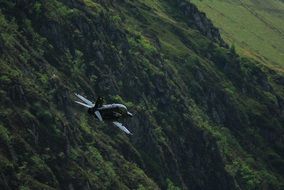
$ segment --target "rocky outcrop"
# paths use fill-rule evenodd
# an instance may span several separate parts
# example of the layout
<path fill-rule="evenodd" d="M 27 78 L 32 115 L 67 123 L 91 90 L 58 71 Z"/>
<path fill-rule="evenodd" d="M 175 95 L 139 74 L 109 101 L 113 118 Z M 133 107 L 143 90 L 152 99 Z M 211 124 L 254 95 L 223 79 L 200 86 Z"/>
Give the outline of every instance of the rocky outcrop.
<path fill-rule="evenodd" d="M 176 0 L 177 5 L 181 11 L 181 12 L 185 17 L 187 19 L 187 23 L 191 26 L 193 26 L 197 28 L 201 33 L 210 39 L 218 43 L 222 46 L 227 47 L 227 45 L 221 37 L 218 28 L 215 27 L 210 20 L 206 17 L 205 13 L 199 11 L 197 7 L 195 5 L 188 1 L 184 0 Z"/>

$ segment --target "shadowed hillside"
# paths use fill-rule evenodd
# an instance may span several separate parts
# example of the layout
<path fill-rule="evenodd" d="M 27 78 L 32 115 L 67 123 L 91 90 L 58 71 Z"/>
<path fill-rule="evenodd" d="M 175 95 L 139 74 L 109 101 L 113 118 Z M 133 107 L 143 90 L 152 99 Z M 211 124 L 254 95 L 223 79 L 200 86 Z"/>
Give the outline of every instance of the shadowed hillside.
<path fill-rule="evenodd" d="M 17 1 L 1 0 L 0 5 L 0 184 L 1 189 L 62 189 L 66 190 L 81 189 L 161 189 L 220 190 L 257 189 L 278 190 L 283 189 L 284 153 L 284 76 L 282 72 L 273 70 L 249 58 L 238 55 L 234 48 L 225 43 L 216 27 L 192 4 L 184 0 L 136 0 L 51 0 L 47 1 L 33 0 Z M 94 99 L 98 96 L 104 96 L 107 102 L 124 103 L 135 116 L 124 122 L 134 136 L 128 136 L 110 124 L 100 122 L 88 115 L 86 110 L 74 103 L 74 91 L 82 94 L 90 99 Z"/>

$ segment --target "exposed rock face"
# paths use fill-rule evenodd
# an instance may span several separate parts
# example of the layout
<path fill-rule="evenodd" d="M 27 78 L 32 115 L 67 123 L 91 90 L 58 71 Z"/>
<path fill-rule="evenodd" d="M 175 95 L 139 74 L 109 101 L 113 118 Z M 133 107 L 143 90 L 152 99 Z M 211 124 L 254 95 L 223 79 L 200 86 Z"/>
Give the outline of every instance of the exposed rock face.
<path fill-rule="evenodd" d="M 176 1 L 181 12 L 185 17 L 187 19 L 187 23 L 191 26 L 195 26 L 199 31 L 210 39 L 218 43 L 222 46 L 226 47 L 228 46 L 221 37 L 219 31 L 206 16 L 205 14 L 199 11 L 195 5 L 186 0 L 174 0 Z"/>

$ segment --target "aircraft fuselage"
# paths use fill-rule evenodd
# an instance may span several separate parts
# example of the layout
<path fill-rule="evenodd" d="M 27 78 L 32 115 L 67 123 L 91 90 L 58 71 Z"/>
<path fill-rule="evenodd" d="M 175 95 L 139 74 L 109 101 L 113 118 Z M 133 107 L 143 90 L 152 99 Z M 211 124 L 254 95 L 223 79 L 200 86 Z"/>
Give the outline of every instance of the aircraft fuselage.
<path fill-rule="evenodd" d="M 88 111 L 89 114 L 94 115 L 95 113 L 95 111 L 99 111 L 101 115 L 103 120 L 106 120 L 115 121 L 119 119 L 128 117 L 132 117 L 132 114 L 129 112 L 128 111 L 126 106 L 122 104 L 105 104 L 100 107 L 95 109 L 93 108 L 89 108 Z"/>

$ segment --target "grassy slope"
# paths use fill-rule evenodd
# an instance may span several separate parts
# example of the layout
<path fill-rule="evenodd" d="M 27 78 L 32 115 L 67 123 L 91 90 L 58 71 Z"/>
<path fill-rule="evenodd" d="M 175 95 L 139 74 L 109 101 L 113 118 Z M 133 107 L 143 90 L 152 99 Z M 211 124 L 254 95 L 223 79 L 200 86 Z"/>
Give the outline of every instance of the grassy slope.
<path fill-rule="evenodd" d="M 254 57 L 261 61 L 278 67 L 283 68 L 284 62 L 284 4 L 282 1 L 274 0 L 264 0 L 266 1 L 257 0 L 192 0 L 202 11 L 206 12 L 207 15 L 220 30 L 223 37 L 228 43 L 235 45 L 241 54 Z"/>
<path fill-rule="evenodd" d="M 24 188 L 59 188 L 66 189 L 72 186 L 76 188 L 89 188 L 142 189 L 173 188 L 173 183 L 183 188 L 200 189 L 256 189 L 270 187 L 277 189 L 283 187 L 283 177 L 281 170 L 283 163 L 281 136 L 283 132 L 283 118 L 280 104 L 283 99 L 282 82 L 274 82 L 284 76 L 266 68 L 259 67 L 251 61 L 240 57 L 230 50 L 222 48 L 208 40 L 197 31 L 186 24 L 186 18 L 181 16 L 178 8 L 168 1 L 128 1 L 105 7 L 101 4 L 86 0 L 80 8 L 71 8 L 56 1 L 41 4 L 47 12 L 40 18 L 35 5 L 27 7 L 25 21 L 22 16 L 16 17 L 11 9 L 0 15 L 1 38 L 5 43 L 1 50 L 1 137 L 1 173 L 8 177 L 1 178 L 1 182 Z M 72 103 L 73 93 L 79 89 L 90 97 L 100 94 L 105 95 L 107 100 L 127 103 L 137 114 L 128 124 L 135 135 L 129 138 L 115 129 L 99 123 L 95 123 L 93 119 L 82 113 L 82 109 Z M 102 54 L 104 61 L 100 60 L 98 50 Z M 7 19 L 12 14 L 13 19 Z"/>
<path fill-rule="evenodd" d="M 258 143 L 261 144 L 263 140 L 260 136 L 253 134 L 257 132 L 248 128 L 248 132 L 245 128 L 243 132 L 248 134 L 241 137 L 232 137 L 232 131 L 228 132 L 225 128 L 218 129 L 204 121 L 206 116 L 197 116 L 202 114 L 199 109 L 193 106 L 191 113 L 196 123 L 199 123 L 199 126 L 209 132 L 218 139 L 219 146 L 223 149 L 224 156 L 227 156 L 229 160 L 233 159 L 232 163 L 228 163 L 226 166 L 228 172 L 235 176 L 238 172 L 235 170 L 240 170 L 241 176 L 248 179 L 245 186 L 240 184 L 241 188 L 250 189 L 256 188 L 260 178 L 264 179 L 264 178 L 268 179 L 269 183 L 277 179 L 271 176 L 272 173 L 265 171 L 267 166 L 262 161 L 258 163 L 254 160 L 255 155 L 262 154 L 262 146 L 258 147 Z M 190 55 L 200 57 L 195 48 L 188 48 L 187 44 L 183 42 L 183 38 L 187 38 L 190 43 L 196 43 L 198 47 L 203 46 L 207 46 L 208 42 L 202 37 L 180 20 L 176 20 L 177 13 L 172 4 L 163 3 L 163 1 L 157 0 L 152 1 L 139 1 L 132 4 L 142 9 L 145 5 L 154 9 L 150 11 L 141 11 L 142 15 L 150 22 L 146 24 L 141 24 L 137 19 L 127 24 L 130 26 L 136 26 L 134 31 L 141 31 L 141 33 L 147 36 L 148 31 L 154 32 L 158 36 L 161 43 L 161 49 L 169 56 L 179 56 L 184 58 Z M 211 73 L 211 76 L 218 75 L 223 79 L 217 84 L 234 94 L 232 100 L 238 102 L 239 109 L 248 109 L 245 111 L 257 114 L 257 109 L 263 109 L 260 102 L 256 102 L 247 97 L 243 96 L 236 91 L 238 91 L 231 82 L 226 80 L 224 75 L 214 68 L 210 67 L 210 60 L 209 64 L 204 62 L 204 70 L 206 67 L 206 72 Z M 244 150 L 246 145 L 244 144 L 240 146 L 241 142 L 246 140 L 251 135 L 258 139 L 256 144 L 250 145 L 252 149 L 247 152 Z M 171 30 L 175 27 L 177 31 L 181 31 L 184 35 L 182 37 Z M 252 167 L 258 168 L 259 166 L 264 168 L 254 171 Z M 184 65 L 180 68 L 177 64 L 175 67 L 184 70 Z M 193 91 L 190 95 L 194 96 L 194 93 L 199 93 Z M 280 125 L 276 124 L 281 132 L 281 129 Z M 268 147 L 267 154 L 271 151 Z M 253 153 L 248 153 L 253 149 L 254 149 Z M 198 97 L 197 102 L 202 100 Z M 189 80 L 195 80 L 189 77 Z M 236 97 L 240 95 L 240 99 Z M 280 87 L 277 85 L 276 89 Z"/>

